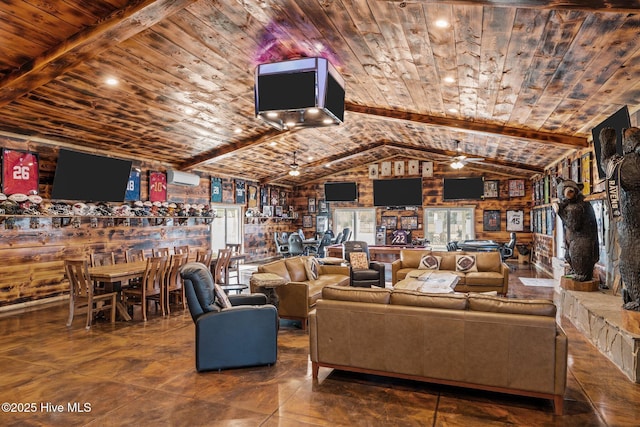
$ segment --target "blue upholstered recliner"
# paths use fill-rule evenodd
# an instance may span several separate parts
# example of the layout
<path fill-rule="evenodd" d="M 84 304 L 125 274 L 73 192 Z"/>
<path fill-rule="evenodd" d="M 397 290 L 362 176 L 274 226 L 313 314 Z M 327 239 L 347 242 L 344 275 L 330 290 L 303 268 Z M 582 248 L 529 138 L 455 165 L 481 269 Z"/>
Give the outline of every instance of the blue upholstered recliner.
<path fill-rule="evenodd" d="M 196 327 L 196 371 L 218 370 L 229 368 L 274 364 L 277 359 L 277 339 L 279 320 L 276 307 L 267 303 L 265 294 L 252 294 L 228 295 L 233 307 L 221 308 L 216 302 L 213 278 L 210 271 L 203 264 L 192 262 L 185 265 L 181 270 L 188 306 Z"/>

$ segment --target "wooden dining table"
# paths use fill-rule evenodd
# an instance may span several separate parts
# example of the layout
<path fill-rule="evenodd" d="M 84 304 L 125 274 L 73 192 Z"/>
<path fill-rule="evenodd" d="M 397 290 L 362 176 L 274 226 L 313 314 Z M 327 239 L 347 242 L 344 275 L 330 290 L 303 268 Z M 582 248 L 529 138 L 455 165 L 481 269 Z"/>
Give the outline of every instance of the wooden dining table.
<path fill-rule="evenodd" d="M 136 278 L 143 277 L 147 263 L 146 261 L 137 261 L 139 262 L 123 263 L 110 265 L 106 265 L 93 267 L 89 267 L 88 271 L 90 279 L 97 282 L 103 282 L 112 284 L 125 281 Z M 117 305 L 117 311 L 124 320 L 130 321 L 131 317 L 128 313 L 120 297 L 118 298 Z"/>

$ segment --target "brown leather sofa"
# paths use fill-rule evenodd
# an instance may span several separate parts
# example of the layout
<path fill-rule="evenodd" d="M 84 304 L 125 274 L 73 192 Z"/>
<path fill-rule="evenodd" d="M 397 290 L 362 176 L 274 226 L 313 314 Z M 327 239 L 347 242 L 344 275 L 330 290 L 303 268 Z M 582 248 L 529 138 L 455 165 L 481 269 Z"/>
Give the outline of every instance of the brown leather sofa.
<path fill-rule="evenodd" d="M 556 307 L 552 301 L 511 299 L 479 294 L 427 294 L 405 290 L 350 288 L 328 286 L 323 289 L 322 294 L 310 316 L 310 351 L 313 378 L 318 378 L 319 367 L 324 367 L 535 397 L 553 399 L 556 413 L 561 415 L 567 375 L 567 338 L 560 326 L 556 324 Z"/>
<path fill-rule="evenodd" d="M 460 279 L 455 289 L 458 292 L 483 292 L 494 291 L 505 296 L 508 291 L 509 267 L 502 261 L 500 253 L 496 251 L 490 252 L 438 251 L 401 250 L 399 259 L 392 262 L 392 284 L 395 285 L 398 281 L 403 280 L 410 271 L 418 269 L 422 256 L 430 254 L 442 257 L 439 270 L 453 273 L 458 275 Z M 466 255 L 474 255 L 476 259 L 477 271 L 464 273 L 456 270 L 456 255 Z"/>
<path fill-rule="evenodd" d="M 303 256 L 282 259 L 258 266 L 258 273 L 273 273 L 285 279 L 287 283 L 276 288 L 279 299 L 278 315 L 283 318 L 301 321 L 303 330 L 307 329 L 309 311 L 313 308 L 320 297 L 323 288 L 329 285 L 350 286 L 350 270 L 348 266 L 336 265 L 319 265 L 318 279 L 312 280 L 308 279 L 305 264 L 310 257 Z M 256 291 L 251 289 L 252 294 Z"/>

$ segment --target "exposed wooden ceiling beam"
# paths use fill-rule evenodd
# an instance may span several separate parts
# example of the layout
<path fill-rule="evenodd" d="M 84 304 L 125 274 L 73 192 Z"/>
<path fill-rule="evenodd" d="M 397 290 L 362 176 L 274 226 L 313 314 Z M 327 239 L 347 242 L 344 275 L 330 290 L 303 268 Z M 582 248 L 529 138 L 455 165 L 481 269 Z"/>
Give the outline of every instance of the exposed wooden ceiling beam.
<path fill-rule="evenodd" d="M 593 11 L 618 12 L 637 12 L 640 8 L 640 1 L 636 0 L 533 0 L 388 0 L 399 4 L 400 8 L 402 3 L 419 3 L 455 4 L 500 7 L 547 9 L 591 10 Z"/>
<path fill-rule="evenodd" d="M 350 112 L 374 116 L 391 120 L 396 120 L 423 124 L 431 126 L 450 128 L 462 133 L 490 135 L 505 138 L 509 138 L 553 144 L 559 146 L 564 146 L 572 149 L 588 147 L 588 143 L 586 138 L 572 136 L 510 127 L 492 124 L 474 122 L 407 112 L 382 108 L 365 106 L 353 103 L 345 102 L 345 109 Z"/>
<path fill-rule="evenodd" d="M 223 156 L 229 155 L 241 151 L 246 150 L 260 144 L 267 143 L 283 136 L 283 132 L 275 129 L 270 129 L 256 138 L 247 139 L 234 143 L 228 144 L 200 154 L 185 162 L 181 163 L 178 169 L 184 171 L 191 170 L 197 167 L 210 163 Z"/>
<path fill-rule="evenodd" d="M 0 107 L 7 105 L 14 100 L 47 83 L 107 49 L 147 29 L 197 0 L 143 0 L 127 6 L 113 13 L 109 17 L 93 26 L 79 32 L 35 58 L 25 63 L 19 68 L 0 79 Z"/>

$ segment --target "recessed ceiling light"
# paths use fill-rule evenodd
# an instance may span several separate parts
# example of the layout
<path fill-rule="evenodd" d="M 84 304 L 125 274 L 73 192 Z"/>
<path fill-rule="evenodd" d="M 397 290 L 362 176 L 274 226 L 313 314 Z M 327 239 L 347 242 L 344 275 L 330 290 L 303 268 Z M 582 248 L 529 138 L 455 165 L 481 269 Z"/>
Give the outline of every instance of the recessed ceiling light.
<path fill-rule="evenodd" d="M 237 134 L 242 132 L 242 129 L 240 128 L 235 128 L 234 130 L 234 134 L 235 133 Z"/>
<path fill-rule="evenodd" d="M 455 79 L 453 77 L 449 76 L 448 76 L 444 78 L 444 81 L 447 83 L 451 83 L 455 82 Z"/>
<path fill-rule="evenodd" d="M 269 145 L 271 146 L 275 146 L 278 144 L 274 141 L 271 141 Z"/>
<path fill-rule="evenodd" d="M 195 110 L 189 107 L 185 107 L 184 112 L 185 114 L 190 115 L 194 114 L 195 112 Z"/>
<path fill-rule="evenodd" d="M 112 77 L 105 79 L 106 84 L 113 86 L 118 84 L 118 80 Z"/>
<path fill-rule="evenodd" d="M 319 113 L 319 109 L 317 108 L 308 108 L 306 111 L 310 114 L 317 114 Z"/>
<path fill-rule="evenodd" d="M 276 112 L 269 112 L 265 115 L 267 115 L 267 117 L 272 118 L 276 118 L 278 117 L 278 113 Z"/>
<path fill-rule="evenodd" d="M 449 27 L 449 23 L 447 20 L 443 19 L 438 19 L 440 20 L 435 21 L 435 25 L 439 28 L 447 28 Z"/>
<path fill-rule="evenodd" d="M 291 121 L 287 121 L 285 124 L 286 126 L 290 128 L 295 127 L 296 123 L 297 122 Z"/>
<path fill-rule="evenodd" d="M 459 111 L 455 108 L 450 108 L 448 111 L 452 113 L 456 113 Z"/>
<path fill-rule="evenodd" d="M 324 124 L 330 124 L 334 123 L 332 119 L 328 118 L 325 118 L 323 121 Z"/>
<path fill-rule="evenodd" d="M 308 156 L 307 160 L 308 158 L 308 162 L 309 161 L 313 160 L 313 156 Z"/>

